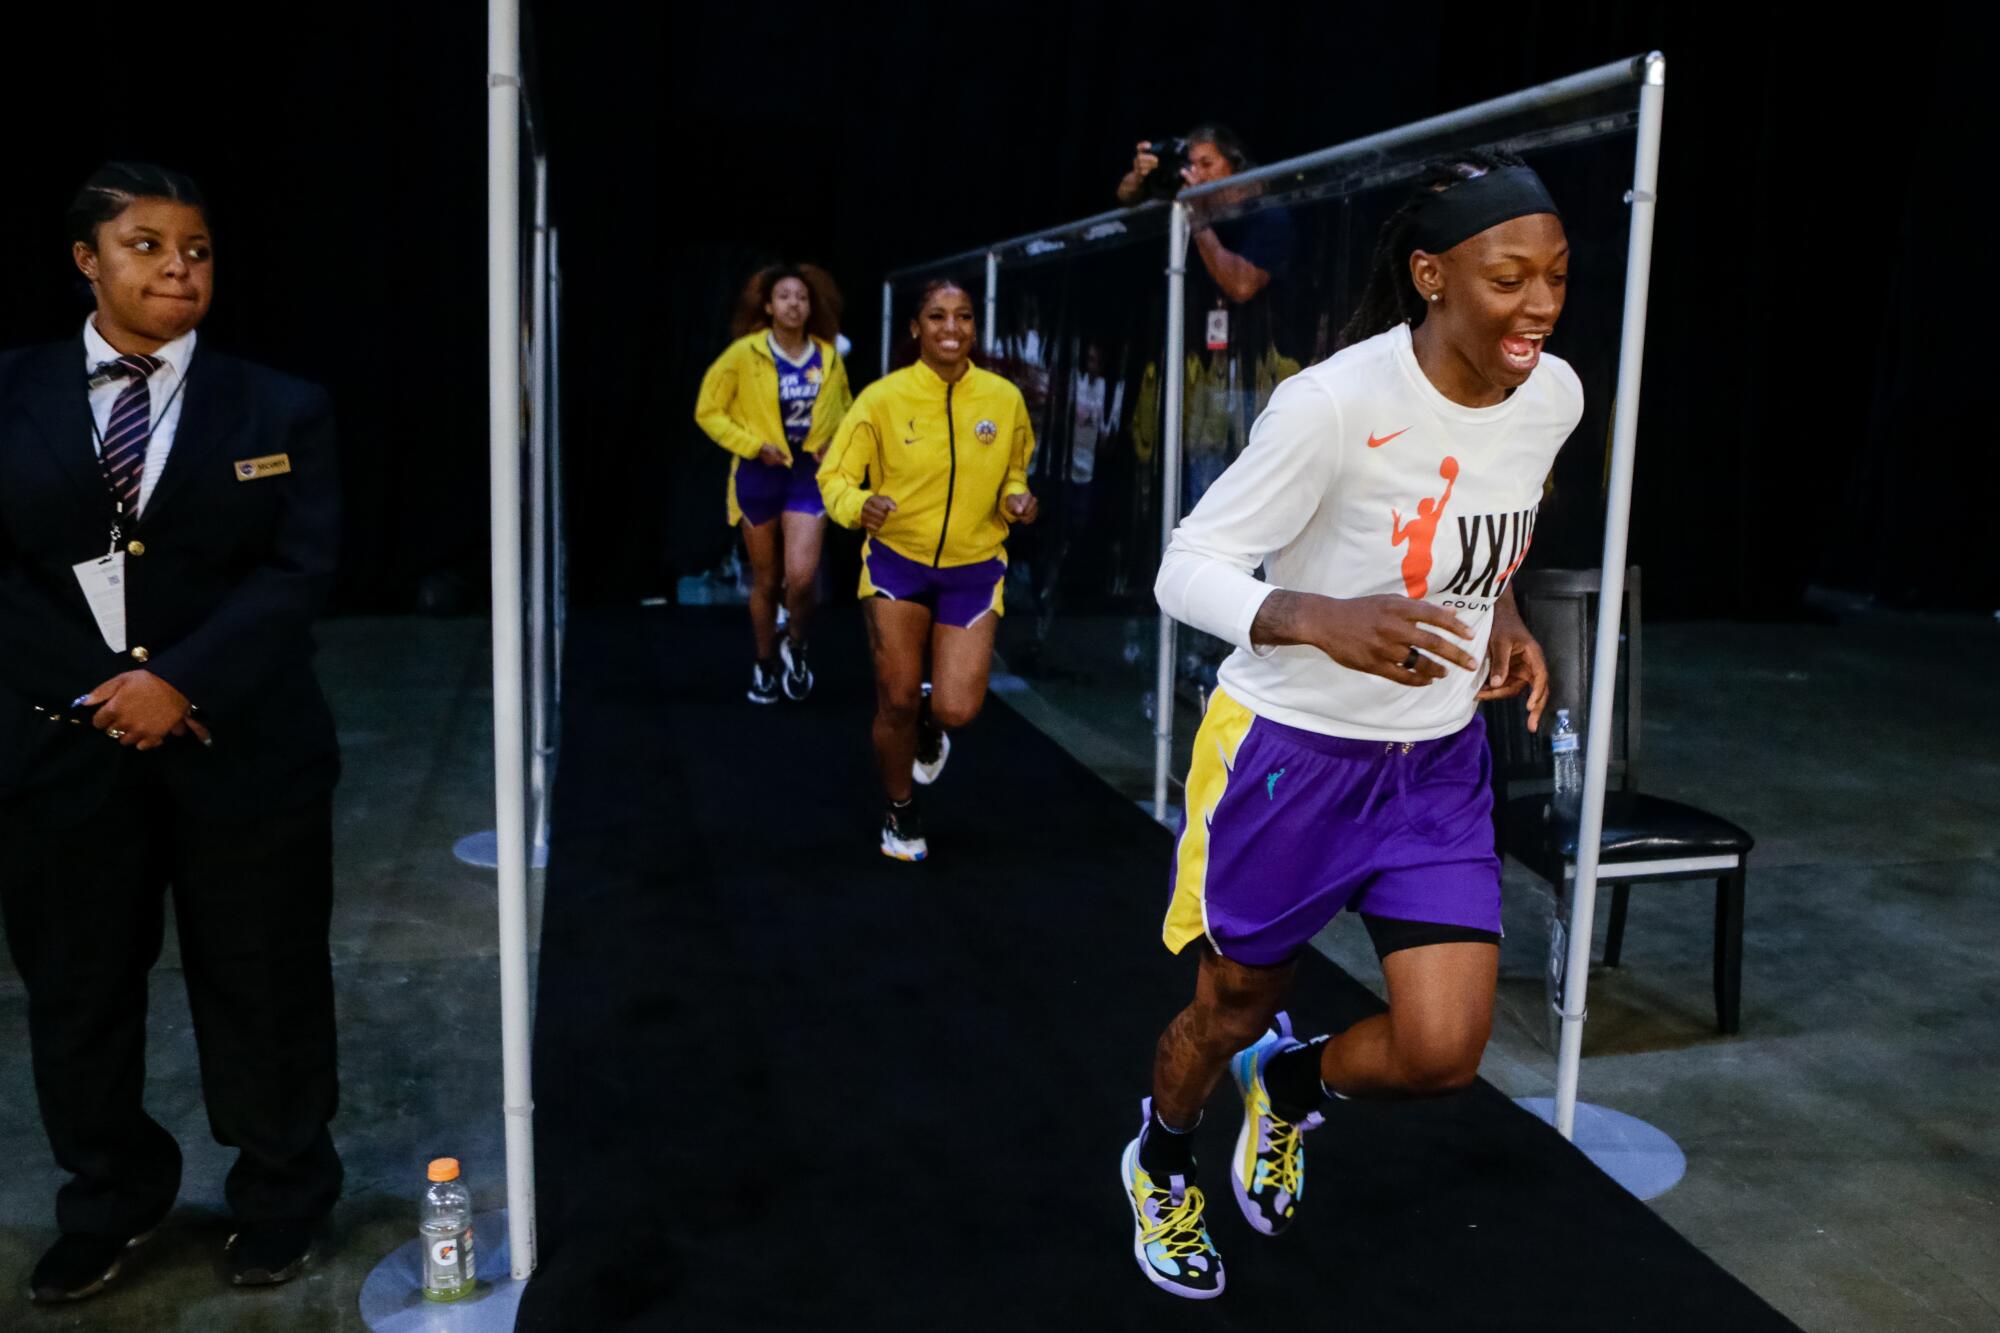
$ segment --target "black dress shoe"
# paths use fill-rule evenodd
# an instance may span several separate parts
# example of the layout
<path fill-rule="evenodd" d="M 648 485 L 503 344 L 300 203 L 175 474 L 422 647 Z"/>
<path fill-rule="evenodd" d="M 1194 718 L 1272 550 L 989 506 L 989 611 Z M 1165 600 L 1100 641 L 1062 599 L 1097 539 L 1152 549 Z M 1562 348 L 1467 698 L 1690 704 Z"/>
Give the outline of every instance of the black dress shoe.
<path fill-rule="evenodd" d="M 266 1221 L 242 1224 L 226 1245 L 231 1283 L 240 1286 L 267 1286 L 281 1284 L 298 1276 L 306 1267 L 312 1248 L 313 1222 Z"/>
<path fill-rule="evenodd" d="M 151 1238 L 153 1231 L 149 1230 L 136 1236 L 125 1238 L 65 1233 L 44 1254 L 34 1269 L 30 1281 L 30 1299 L 38 1304 L 80 1300 L 98 1293 L 117 1276 L 126 1252 Z"/>

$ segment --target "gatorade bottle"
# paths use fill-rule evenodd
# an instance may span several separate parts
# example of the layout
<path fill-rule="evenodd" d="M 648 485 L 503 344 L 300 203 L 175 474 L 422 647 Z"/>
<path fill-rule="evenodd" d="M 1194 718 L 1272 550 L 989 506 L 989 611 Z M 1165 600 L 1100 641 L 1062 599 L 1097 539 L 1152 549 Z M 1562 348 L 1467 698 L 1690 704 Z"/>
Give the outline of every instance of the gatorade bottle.
<path fill-rule="evenodd" d="M 460 1178 L 460 1164 L 454 1157 L 431 1160 L 427 1173 L 431 1183 L 425 1193 L 420 1220 L 420 1236 L 424 1254 L 424 1298 L 447 1303 L 472 1295 L 477 1284 L 470 1193 Z"/>

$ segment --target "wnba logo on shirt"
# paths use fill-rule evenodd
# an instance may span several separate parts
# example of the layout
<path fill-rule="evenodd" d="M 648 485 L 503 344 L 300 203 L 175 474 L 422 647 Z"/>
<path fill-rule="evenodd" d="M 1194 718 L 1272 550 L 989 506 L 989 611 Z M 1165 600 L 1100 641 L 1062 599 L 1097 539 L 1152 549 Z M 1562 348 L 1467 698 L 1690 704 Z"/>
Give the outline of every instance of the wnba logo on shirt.
<path fill-rule="evenodd" d="M 1406 521 L 1398 510 L 1391 509 L 1391 546 L 1408 545 L 1401 570 L 1407 594 L 1411 599 L 1422 599 L 1428 591 L 1428 578 L 1433 564 L 1432 547 L 1436 531 L 1459 474 L 1459 465 L 1455 457 L 1447 456 L 1440 465 L 1439 474 L 1446 484 L 1441 496 L 1434 498 L 1423 498 L 1418 503 L 1415 516 Z"/>

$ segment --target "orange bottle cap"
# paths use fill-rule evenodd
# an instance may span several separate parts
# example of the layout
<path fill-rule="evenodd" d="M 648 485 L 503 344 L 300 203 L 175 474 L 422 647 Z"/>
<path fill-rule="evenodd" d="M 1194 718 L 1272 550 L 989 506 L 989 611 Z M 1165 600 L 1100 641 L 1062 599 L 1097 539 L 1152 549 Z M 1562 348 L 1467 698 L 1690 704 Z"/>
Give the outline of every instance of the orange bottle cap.
<path fill-rule="evenodd" d="M 428 1166 L 428 1180 L 435 1182 L 449 1181 L 458 1179 L 460 1174 L 460 1164 L 458 1159 L 446 1157 L 432 1160 Z"/>

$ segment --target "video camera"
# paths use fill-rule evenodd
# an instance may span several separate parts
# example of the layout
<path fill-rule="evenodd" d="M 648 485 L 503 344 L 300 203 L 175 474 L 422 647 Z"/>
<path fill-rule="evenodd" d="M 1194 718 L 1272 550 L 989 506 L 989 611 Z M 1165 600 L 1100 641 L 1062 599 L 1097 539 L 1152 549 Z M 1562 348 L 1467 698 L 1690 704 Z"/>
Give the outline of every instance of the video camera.
<path fill-rule="evenodd" d="M 1156 200 L 1172 200 L 1185 185 L 1180 174 L 1189 164 L 1189 140 L 1176 136 L 1151 140 L 1149 151 L 1158 158 L 1158 166 L 1142 179 L 1141 198 Z"/>

